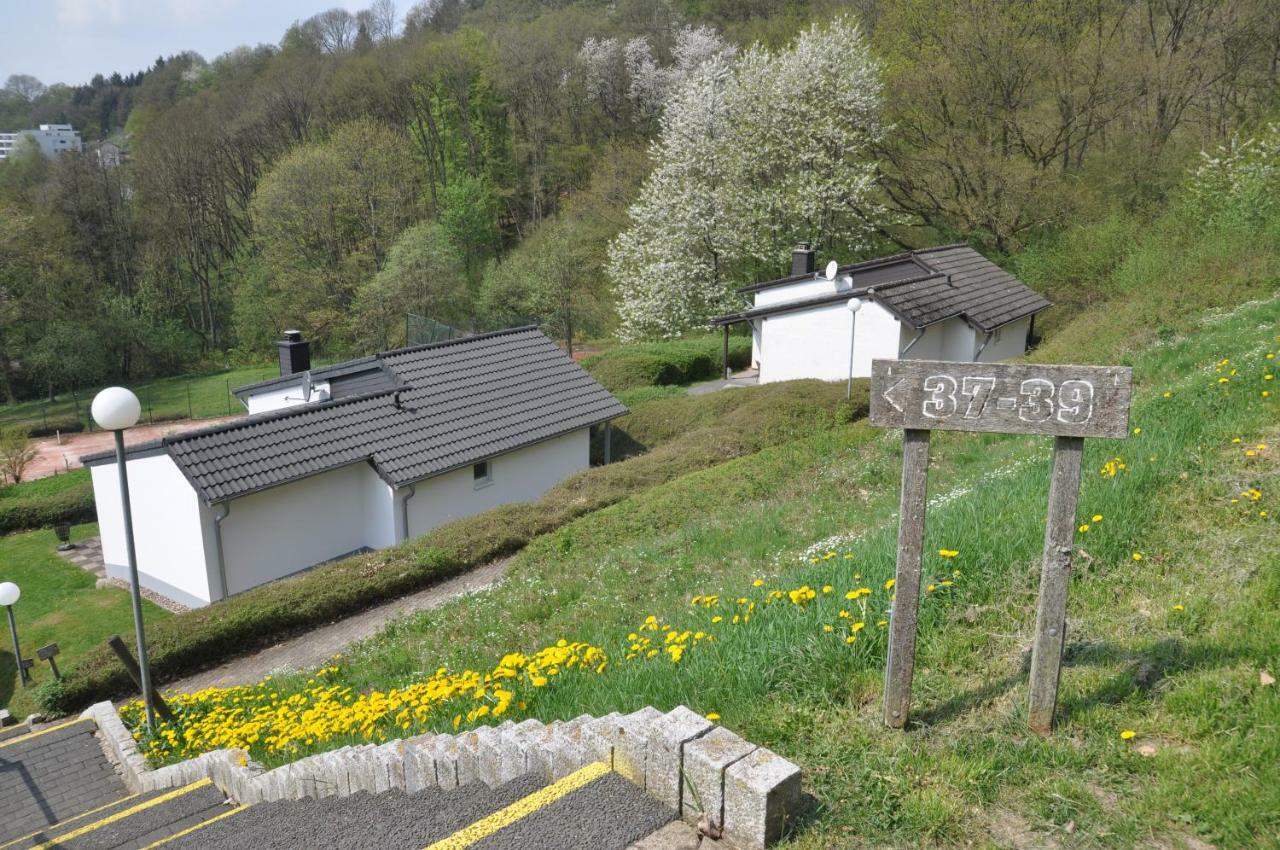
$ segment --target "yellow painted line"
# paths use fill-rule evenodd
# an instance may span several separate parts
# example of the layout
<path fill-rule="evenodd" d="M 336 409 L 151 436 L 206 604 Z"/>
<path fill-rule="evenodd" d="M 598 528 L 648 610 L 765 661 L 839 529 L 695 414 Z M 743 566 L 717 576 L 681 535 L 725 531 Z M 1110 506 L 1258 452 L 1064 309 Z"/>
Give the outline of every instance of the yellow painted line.
<path fill-rule="evenodd" d="M 102 827 L 182 796 L 193 791 L 212 784 L 210 779 L 206 778 L 145 801 L 139 804 L 59 836 L 55 839 L 39 845 L 31 850 L 42 850 L 56 846 Z"/>
<path fill-rule="evenodd" d="M 200 823 L 187 828 L 167 837 L 161 839 L 145 846 L 140 850 L 151 850 L 176 839 L 190 834 L 219 821 L 245 810 L 239 806 Z"/>
<path fill-rule="evenodd" d="M 93 721 L 88 719 L 77 719 L 36 731 L 27 733 L 5 741 L 0 742 L 0 748 L 27 742 L 37 737 L 60 730 L 79 723 L 93 723 Z"/>
<path fill-rule="evenodd" d="M 0 844 L 0 850 L 4 850 L 18 844 L 29 840 L 40 834 L 63 828 L 77 821 L 106 809 L 139 796 L 136 794 L 127 796 L 51 825 L 42 828 L 22 837 Z"/>
<path fill-rule="evenodd" d="M 545 807 L 572 792 L 579 789 L 609 773 L 611 769 L 608 765 L 598 762 L 587 766 L 456 832 L 447 838 L 429 845 L 425 850 L 463 850 Z"/>

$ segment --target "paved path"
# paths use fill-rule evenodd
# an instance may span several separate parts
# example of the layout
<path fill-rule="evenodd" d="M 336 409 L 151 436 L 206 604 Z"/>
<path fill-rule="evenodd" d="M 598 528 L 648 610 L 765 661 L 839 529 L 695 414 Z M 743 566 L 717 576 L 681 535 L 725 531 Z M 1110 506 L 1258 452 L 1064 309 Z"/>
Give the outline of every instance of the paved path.
<path fill-rule="evenodd" d="M 703 395 L 729 388 L 735 387 L 756 386 L 759 381 L 759 369 L 747 369 L 731 374 L 730 379 L 718 379 L 690 386 L 688 390 L 689 395 L 696 396 Z"/>
<path fill-rule="evenodd" d="M 478 591 L 497 583 L 504 576 L 509 559 L 504 559 L 441 582 L 421 591 L 372 608 L 353 616 L 313 630 L 292 639 L 187 678 L 162 685 L 162 692 L 192 692 L 208 687 L 223 687 L 257 682 L 274 671 L 284 669 L 297 670 L 320 666 L 355 642 L 372 636 L 397 617 L 434 608 L 456 597 Z"/>
<path fill-rule="evenodd" d="M 108 450 L 114 447 L 114 438 L 111 432 L 96 431 L 91 433 L 64 435 L 60 443 L 56 437 L 36 439 L 31 443 L 38 453 L 24 472 L 24 480 L 31 480 L 50 476 L 81 467 L 79 457 Z M 183 433 L 239 419 L 241 415 L 192 420 L 181 420 L 139 425 L 125 431 L 126 448 L 155 440 L 171 434 Z"/>
<path fill-rule="evenodd" d="M 105 566 L 100 537 L 91 537 L 77 542 L 74 548 L 54 550 L 59 556 L 92 574 L 99 579 L 106 577 Z"/>

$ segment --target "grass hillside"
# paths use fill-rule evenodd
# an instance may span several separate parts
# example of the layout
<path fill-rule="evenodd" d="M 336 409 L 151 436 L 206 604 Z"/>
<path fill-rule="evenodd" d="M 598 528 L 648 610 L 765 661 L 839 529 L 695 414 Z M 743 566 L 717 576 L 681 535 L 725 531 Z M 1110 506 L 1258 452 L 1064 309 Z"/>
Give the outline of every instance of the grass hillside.
<path fill-rule="evenodd" d="M 360 724 L 376 739 L 527 715 L 548 718 L 685 703 L 802 764 L 818 805 L 796 828 L 794 846 L 1145 846 L 1275 846 L 1280 830 L 1280 699 L 1269 679 L 1280 656 L 1280 560 L 1275 545 L 1280 423 L 1274 385 L 1280 300 L 1273 298 L 1209 318 L 1133 357 L 1137 388 L 1130 439 L 1088 441 L 1058 729 L 1048 740 L 1031 734 L 1024 725 L 1025 686 L 1046 498 L 1047 439 L 939 433 L 934 443 L 926 568 L 913 721 L 906 733 L 888 731 L 879 722 L 886 614 L 893 590 L 899 438 L 858 424 L 812 433 L 665 483 L 543 535 L 516 556 L 505 584 L 404 621 L 316 677 L 280 679 L 227 696 L 269 722 L 227 722 L 209 708 L 223 696 L 204 693 L 188 706 L 192 746 L 234 740 L 270 762 L 361 739 Z M 324 724 L 297 725 L 280 701 L 297 691 L 299 704 L 332 707 Z M 484 670 L 496 677 L 475 696 Z M 178 755 L 160 742 L 153 757 Z"/>

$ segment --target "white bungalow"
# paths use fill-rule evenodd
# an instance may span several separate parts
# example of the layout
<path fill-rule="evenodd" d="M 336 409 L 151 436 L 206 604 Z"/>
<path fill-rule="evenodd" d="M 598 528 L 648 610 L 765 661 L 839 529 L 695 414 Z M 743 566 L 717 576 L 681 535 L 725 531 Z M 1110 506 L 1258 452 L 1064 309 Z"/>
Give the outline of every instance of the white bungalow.
<path fill-rule="evenodd" d="M 753 299 L 752 308 L 712 320 L 727 330 L 735 323 L 750 322 L 753 338 L 752 360 L 762 383 L 807 378 L 834 380 L 870 376 L 872 360 L 905 358 L 965 361 L 996 361 L 1023 354 L 1031 341 L 1035 315 L 1052 304 L 967 245 L 959 244 L 919 250 L 836 268 L 833 274 L 815 272 L 814 253 L 806 244 L 793 251 L 792 276 L 745 287 L 738 292 Z M 856 298 L 856 311 L 850 312 L 850 301 Z"/>
<path fill-rule="evenodd" d="M 443 523 L 507 503 L 536 499 L 561 480 L 589 466 L 589 429 L 627 412 L 625 407 L 535 328 L 526 327 L 400 350 L 311 370 L 306 343 L 293 331 L 280 344 L 282 376 L 235 391 L 252 414 L 241 420 L 131 448 L 127 461 L 141 585 L 187 606 L 198 607 L 347 554 L 381 548 L 424 534 Z M 122 511 L 114 452 L 82 458 L 91 470 L 107 575 L 127 579 Z"/>

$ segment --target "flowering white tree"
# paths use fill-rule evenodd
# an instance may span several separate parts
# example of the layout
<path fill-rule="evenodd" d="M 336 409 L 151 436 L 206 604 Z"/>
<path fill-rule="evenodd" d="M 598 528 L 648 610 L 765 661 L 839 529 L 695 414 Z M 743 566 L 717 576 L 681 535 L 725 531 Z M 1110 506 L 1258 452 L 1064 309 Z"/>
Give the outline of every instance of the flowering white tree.
<path fill-rule="evenodd" d="M 611 117 L 618 117 L 625 102 L 635 109 L 635 114 L 647 120 L 659 115 L 672 94 L 708 61 L 714 58 L 732 59 L 737 48 L 728 43 L 719 32 L 708 26 L 691 27 L 687 25 L 675 33 L 671 65 L 660 65 L 647 38 L 637 36 L 624 44 L 613 38 L 588 38 L 579 50 L 577 64 L 585 92 Z"/>
<path fill-rule="evenodd" d="M 888 131 L 879 114 L 881 87 L 878 67 L 856 25 L 844 18 L 806 31 L 788 48 L 776 53 L 757 47 L 730 64 L 722 54 L 703 61 L 669 100 L 651 154 L 657 165 L 630 211 L 631 224 L 610 246 L 608 273 L 620 292 L 621 334 L 626 338 L 669 337 L 706 324 L 708 317 L 733 305 L 732 290 L 758 273 L 777 270 L 797 240 L 852 251 L 866 247 L 874 224 L 888 215 L 875 194 L 875 164 L 870 150 Z"/>

